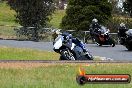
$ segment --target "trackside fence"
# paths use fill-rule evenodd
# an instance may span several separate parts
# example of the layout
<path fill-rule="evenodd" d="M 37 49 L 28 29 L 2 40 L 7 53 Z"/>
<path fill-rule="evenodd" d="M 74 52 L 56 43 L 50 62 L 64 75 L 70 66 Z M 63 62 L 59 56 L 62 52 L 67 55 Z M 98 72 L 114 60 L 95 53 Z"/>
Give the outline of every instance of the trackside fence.
<path fill-rule="evenodd" d="M 10 39 L 15 40 L 30 40 L 29 38 L 33 31 L 33 29 L 36 27 L 28 27 L 16 26 L 0 25 L 0 39 L 4 39 L 6 40 Z M 51 28 L 43 28 L 39 30 L 39 41 L 47 42 L 51 42 L 53 41 L 53 37 L 52 35 L 54 30 L 58 30 L 59 29 Z M 69 31 L 72 35 L 73 33 L 73 36 L 78 38 L 84 42 L 85 43 L 92 43 L 90 44 L 94 43 L 91 38 L 90 33 L 89 31 L 81 31 L 77 32 L 73 30 L 68 30 L 68 33 Z M 119 41 L 117 33 L 110 33 L 110 35 L 116 42 L 116 44 L 119 44 Z M 28 29 L 28 37 L 26 33 L 25 35 L 25 30 L 26 32 Z"/>

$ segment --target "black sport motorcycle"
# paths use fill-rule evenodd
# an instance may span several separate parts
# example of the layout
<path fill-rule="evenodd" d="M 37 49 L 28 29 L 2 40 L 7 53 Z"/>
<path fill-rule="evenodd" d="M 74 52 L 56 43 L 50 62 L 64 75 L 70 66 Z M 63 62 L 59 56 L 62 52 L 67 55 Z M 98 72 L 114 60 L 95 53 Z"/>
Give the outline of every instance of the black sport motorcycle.
<path fill-rule="evenodd" d="M 119 36 L 120 41 L 120 44 L 125 46 L 129 51 L 132 51 L 132 29 L 130 29 L 124 33 L 127 35 L 123 37 Z M 119 35 L 119 31 L 118 34 Z"/>
<path fill-rule="evenodd" d="M 89 34 L 93 34 L 91 36 L 93 40 L 96 44 L 100 46 L 105 45 L 111 45 L 113 48 L 115 46 L 115 42 L 109 35 L 110 30 L 103 26 L 100 27 L 102 28 L 93 29 L 97 31 L 93 33 L 93 32 Z"/>
<path fill-rule="evenodd" d="M 66 36 L 60 35 L 58 35 L 58 36 L 53 43 L 53 47 L 54 45 L 53 50 L 61 55 L 60 58 L 60 60 L 93 60 L 93 56 L 87 51 L 88 52 L 84 52 L 82 48 L 78 46 L 74 43 L 73 43 L 71 39 L 65 40 L 64 36 L 65 37 Z M 81 43 L 81 40 L 80 43 L 82 44 L 84 43 Z"/>

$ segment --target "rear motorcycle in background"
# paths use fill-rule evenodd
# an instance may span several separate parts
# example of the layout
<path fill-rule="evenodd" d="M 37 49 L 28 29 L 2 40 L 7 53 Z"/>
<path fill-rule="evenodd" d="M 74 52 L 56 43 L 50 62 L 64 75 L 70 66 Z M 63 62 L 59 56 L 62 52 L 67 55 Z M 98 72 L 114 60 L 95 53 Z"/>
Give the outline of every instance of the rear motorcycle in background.
<path fill-rule="evenodd" d="M 120 41 L 120 44 L 125 46 L 129 51 L 132 51 L 132 29 L 130 29 L 124 33 L 127 35 L 123 37 L 119 36 Z M 119 33 L 117 34 L 119 35 Z"/>
<path fill-rule="evenodd" d="M 110 30 L 103 26 L 101 26 L 101 29 L 96 29 L 98 30 L 97 34 L 94 34 L 91 36 L 93 40 L 96 44 L 100 46 L 105 45 L 111 45 L 113 48 L 115 46 L 115 42 L 109 35 Z"/>
<path fill-rule="evenodd" d="M 60 60 L 93 60 L 93 56 L 87 51 L 88 52 L 83 52 L 83 49 L 72 42 L 72 40 L 65 40 L 64 37 L 65 36 L 59 35 L 58 36 L 53 43 L 53 47 L 54 45 L 53 50 L 61 55 L 60 58 Z"/>

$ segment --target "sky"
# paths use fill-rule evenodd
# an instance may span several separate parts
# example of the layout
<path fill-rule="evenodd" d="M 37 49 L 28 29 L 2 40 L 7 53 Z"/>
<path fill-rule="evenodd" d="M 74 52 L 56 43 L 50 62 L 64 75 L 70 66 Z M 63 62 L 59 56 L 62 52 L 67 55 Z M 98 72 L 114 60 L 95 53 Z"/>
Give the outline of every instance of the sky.
<path fill-rule="evenodd" d="M 119 0 L 118 5 L 118 7 L 122 7 L 123 6 L 123 2 L 126 0 Z"/>

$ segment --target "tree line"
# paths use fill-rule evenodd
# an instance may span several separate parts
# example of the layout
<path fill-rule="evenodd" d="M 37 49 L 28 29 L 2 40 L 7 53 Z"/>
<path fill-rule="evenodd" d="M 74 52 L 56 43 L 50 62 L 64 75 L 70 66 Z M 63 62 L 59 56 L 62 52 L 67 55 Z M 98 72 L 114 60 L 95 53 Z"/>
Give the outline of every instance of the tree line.
<path fill-rule="evenodd" d="M 67 30 L 74 30 L 78 31 L 83 30 L 87 30 L 93 18 L 97 18 L 101 24 L 107 25 L 105 24 L 109 22 L 110 22 L 113 16 L 113 14 L 119 14 L 123 15 L 127 14 L 128 16 L 132 17 L 132 0 L 124 0 L 126 1 L 120 0 L 67 0 L 68 7 L 67 7 L 66 11 L 66 15 L 64 16 L 60 25 L 60 28 Z M 35 27 L 31 30 L 27 29 L 23 30 L 27 33 L 24 34 L 31 35 L 31 40 L 38 40 L 40 31 L 40 29 L 44 27 L 48 27 L 48 23 L 50 20 L 49 16 L 55 11 L 56 3 L 58 3 L 59 0 L 0 0 L 0 2 L 5 1 L 7 1 L 7 3 L 11 8 L 11 9 L 15 10 L 17 14 L 15 15 L 16 19 L 16 23 L 17 21 L 18 23 L 26 28 L 27 27 Z M 119 6 L 119 1 L 123 1 L 122 6 Z"/>

